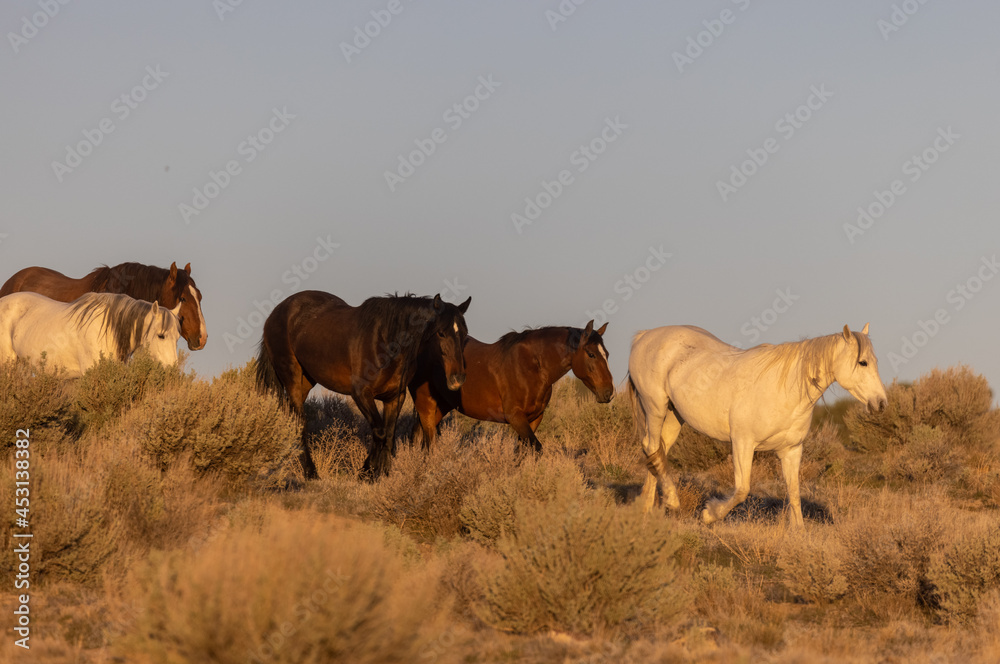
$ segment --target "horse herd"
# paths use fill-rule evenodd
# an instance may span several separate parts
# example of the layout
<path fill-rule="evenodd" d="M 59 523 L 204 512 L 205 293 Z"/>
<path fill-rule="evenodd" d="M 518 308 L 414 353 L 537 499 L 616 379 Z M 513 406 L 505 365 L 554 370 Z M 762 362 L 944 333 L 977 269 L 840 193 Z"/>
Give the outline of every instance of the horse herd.
<path fill-rule="evenodd" d="M 371 426 L 372 442 L 361 474 L 371 480 L 388 473 L 396 450 L 395 427 L 407 393 L 413 398 L 422 433 L 422 448 L 429 449 L 443 416 L 455 409 L 475 419 L 509 424 L 529 450 L 542 450 L 536 434 L 556 381 L 571 371 L 605 404 L 615 393 L 603 336 L 608 326 L 546 327 L 508 333 L 492 344 L 469 337 L 465 319 L 472 298 L 458 305 L 412 294 L 369 298 L 356 307 L 329 293 L 303 290 L 281 301 L 266 318 L 256 360 L 256 383 L 261 390 L 274 393 L 300 417 L 309 391 L 316 385 L 350 396 Z M 834 381 L 871 409 L 884 410 L 886 397 L 866 324 L 860 333 L 845 327 L 838 334 L 741 350 L 694 326 L 669 326 L 638 332 L 633 339 L 625 388 L 649 472 L 640 497 L 646 510 L 653 508 L 658 487 L 668 508 L 680 507 L 676 489 L 667 472 L 666 456 L 684 423 L 713 438 L 732 441 L 735 488 L 729 499 L 710 501 L 701 514 L 706 524 L 722 518 L 747 497 L 754 450 L 772 450 L 778 455 L 788 492 L 792 524 L 802 526 L 798 478 L 803 444 L 817 400 Z M 125 362 L 140 347 L 166 365 L 177 363 L 177 340 L 183 336 L 191 350 L 202 349 L 208 339 L 199 292 L 188 264 L 183 270 L 128 263 L 98 268 L 79 280 L 46 268 L 28 267 L 14 274 L 0 289 L 0 361 L 45 357 L 49 366 L 63 368 L 67 377 L 78 377 L 104 355 Z M 316 478 L 316 469 L 304 436 L 301 460 L 306 478 Z"/>

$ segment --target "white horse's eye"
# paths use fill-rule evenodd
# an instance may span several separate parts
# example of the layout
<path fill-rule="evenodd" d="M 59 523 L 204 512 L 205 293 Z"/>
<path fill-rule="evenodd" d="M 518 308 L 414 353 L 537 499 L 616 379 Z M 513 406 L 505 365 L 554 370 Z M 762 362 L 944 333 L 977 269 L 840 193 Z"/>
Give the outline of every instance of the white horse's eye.
<path fill-rule="evenodd" d="M 159 339 L 164 340 L 165 340 L 165 334 L 161 334 L 163 333 L 157 335 Z"/>
<path fill-rule="evenodd" d="M 861 360 L 860 362 L 859 360 L 859 365 L 863 367 L 867 367 L 868 366 L 868 362 L 865 360 Z"/>

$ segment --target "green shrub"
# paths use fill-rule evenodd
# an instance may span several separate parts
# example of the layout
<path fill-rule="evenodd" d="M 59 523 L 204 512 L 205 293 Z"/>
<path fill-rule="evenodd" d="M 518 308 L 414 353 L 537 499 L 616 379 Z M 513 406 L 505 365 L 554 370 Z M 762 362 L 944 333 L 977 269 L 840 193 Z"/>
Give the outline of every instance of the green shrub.
<path fill-rule="evenodd" d="M 485 545 L 494 545 L 500 537 L 514 532 L 516 525 L 516 511 L 531 503 L 554 503 L 565 505 L 577 503 L 583 499 L 585 492 L 583 478 L 575 464 L 561 455 L 550 455 L 535 459 L 526 459 L 515 474 L 484 480 L 475 491 L 465 498 L 461 507 L 460 518 L 471 539 Z"/>
<path fill-rule="evenodd" d="M 939 557 L 930 568 L 929 579 L 933 585 L 936 602 L 944 614 L 951 620 L 969 621 L 977 616 L 981 598 L 1000 587 L 1000 528 L 993 527 L 970 533 L 965 533 L 947 549 L 943 556 Z"/>
<path fill-rule="evenodd" d="M 273 511 L 264 525 L 230 529 L 195 551 L 152 556 L 132 577 L 129 594 L 137 615 L 127 634 L 115 647 L 123 661 L 183 661 L 304 663 L 349 662 L 415 662 L 432 641 L 448 603 L 439 595 L 439 566 L 408 563 L 394 545 L 386 545 L 384 533 L 376 527 L 352 524 L 316 513 Z"/>
<path fill-rule="evenodd" d="M 301 423 L 272 395 L 265 395 L 247 387 L 237 373 L 214 379 L 211 385 L 202 381 L 170 387 L 154 396 L 132 411 L 131 425 L 137 429 L 143 450 L 152 457 L 161 468 L 165 468 L 182 456 L 188 456 L 192 465 L 200 472 L 217 472 L 231 482 L 237 482 L 264 475 L 270 482 L 284 482 L 298 458 L 301 435 Z"/>
<path fill-rule="evenodd" d="M 162 391 L 168 386 L 191 380 L 192 376 L 185 376 L 179 366 L 165 367 L 146 352 L 136 352 L 127 364 L 104 356 L 77 381 L 73 404 L 79 415 L 79 424 L 83 429 L 90 428 L 97 429 L 123 412 L 126 408 L 150 394 Z"/>
<path fill-rule="evenodd" d="M 646 518 L 637 507 L 618 508 L 602 499 L 591 497 L 577 503 L 527 503 L 518 510 L 512 532 L 500 538 L 497 547 L 504 560 L 500 565 L 480 570 L 484 596 L 479 612 L 482 620 L 499 629 L 517 632 L 534 632 L 553 630 L 583 633 L 606 630 L 641 630 L 670 622 L 683 608 L 680 591 L 674 587 L 676 572 L 673 555 L 681 543 L 665 518 Z"/>
<path fill-rule="evenodd" d="M 49 430 L 64 430 L 72 428 L 71 402 L 67 382 L 62 376 L 62 370 L 49 370 L 43 358 L 37 365 L 25 360 L 16 360 L 0 364 L 0 453 L 13 448 L 16 429 L 30 429 L 34 446 L 44 438 L 43 432 Z"/>

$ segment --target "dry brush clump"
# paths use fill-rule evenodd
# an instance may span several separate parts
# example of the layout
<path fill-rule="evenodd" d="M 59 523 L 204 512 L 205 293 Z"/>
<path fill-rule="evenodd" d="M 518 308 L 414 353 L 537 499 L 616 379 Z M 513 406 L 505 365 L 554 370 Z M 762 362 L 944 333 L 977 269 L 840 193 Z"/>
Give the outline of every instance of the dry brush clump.
<path fill-rule="evenodd" d="M 277 486 L 282 485 L 288 478 L 297 459 L 301 438 L 301 425 L 297 417 L 287 410 L 275 396 L 258 392 L 247 377 L 250 371 L 246 368 L 227 373 L 209 383 L 202 381 L 172 386 L 144 401 L 141 406 L 132 409 L 125 420 L 130 432 L 135 432 L 145 453 L 151 456 L 164 469 L 182 458 L 188 458 L 193 467 L 202 473 L 218 474 L 234 485 L 251 479 Z"/>
<path fill-rule="evenodd" d="M 948 619 L 963 622 L 970 622 L 978 616 L 981 599 L 1000 589 L 1000 527 L 990 523 L 962 533 L 931 565 L 928 575 L 933 588 L 934 601 Z"/>
<path fill-rule="evenodd" d="M 262 526 L 235 528 L 196 552 L 177 552 L 155 556 L 133 573 L 127 601 L 139 607 L 133 625 L 114 648 L 127 661 L 293 662 L 299 664 L 334 662 L 417 662 L 443 631 L 448 604 L 441 591 L 439 566 L 432 563 L 412 565 L 394 546 L 387 544 L 382 529 L 312 512 L 287 513 L 276 509 Z"/>
<path fill-rule="evenodd" d="M 646 517 L 634 506 L 618 507 L 603 497 L 592 494 L 579 502 L 529 502 L 517 507 L 514 528 L 498 540 L 496 547 L 503 561 L 485 565 L 479 572 L 484 596 L 478 612 L 483 621 L 501 630 L 522 633 L 533 633 L 550 630 L 574 633 L 626 633 L 652 630 L 671 623 L 684 608 L 683 593 L 677 582 L 677 571 L 673 555 L 681 543 L 667 520 Z"/>
<path fill-rule="evenodd" d="M 63 371 L 48 369 L 44 359 L 37 363 L 21 359 L 0 363 L 0 430 L 3 434 L 0 444 L 0 453 L 4 453 L 14 447 L 16 429 L 26 429 L 31 431 L 34 438 L 40 442 L 49 439 L 57 441 L 63 439 L 61 434 L 74 428 L 70 387 L 67 380 L 62 376 Z"/>

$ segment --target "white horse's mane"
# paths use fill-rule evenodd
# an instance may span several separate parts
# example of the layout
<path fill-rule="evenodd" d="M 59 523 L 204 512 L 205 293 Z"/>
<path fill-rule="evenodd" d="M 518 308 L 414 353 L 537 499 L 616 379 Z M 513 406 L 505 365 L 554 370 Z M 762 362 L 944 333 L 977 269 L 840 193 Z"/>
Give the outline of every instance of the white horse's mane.
<path fill-rule="evenodd" d="M 121 294 L 99 293 L 86 293 L 73 302 L 70 309 L 70 315 L 81 329 L 100 316 L 102 333 L 110 335 L 114 338 L 114 342 L 119 360 L 125 361 L 133 349 L 133 345 L 141 339 L 145 331 L 144 324 L 145 318 L 153 307 L 152 303 Z M 160 306 L 158 323 L 162 328 L 168 325 L 168 317 L 173 313 Z"/>
<path fill-rule="evenodd" d="M 835 359 L 838 339 L 843 339 L 843 335 L 838 333 L 829 335 L 774 345 L 765 343 L 752 348 L 745 352 L 756 352 L 763 372 L 776 367 L 782 379 L 794 376 L 804 389 L 818 378 L 817 372 L 824 367 L 829 367 Z M 871 342 L 867 335 L 852 330 L 851 334 L 857 343 L 857 356 L 859 361 L 866 350 L 874 354 Z"/>

